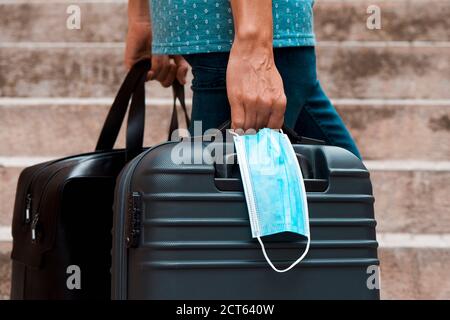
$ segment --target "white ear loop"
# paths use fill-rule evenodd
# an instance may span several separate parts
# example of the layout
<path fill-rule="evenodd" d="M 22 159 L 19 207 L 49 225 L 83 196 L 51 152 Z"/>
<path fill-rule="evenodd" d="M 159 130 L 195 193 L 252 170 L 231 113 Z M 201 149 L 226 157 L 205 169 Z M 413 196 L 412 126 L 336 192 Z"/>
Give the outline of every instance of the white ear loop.
<path fill-rule="evenodd" d="M 281 269 L 276 268 L 268 256 L 264 245 L 263 242 L 260 237 L 257 237 L 258 240 L 262 248 L 263 254 L 266 260 L 270 266 L 273 270 L 279 273 L 283 273 L 288 271 L 295 267 L 296 265 L 302 261 L 307 254 L 309 250 L 310 246 L 310 237 L 307 238 L 307 244 L 304 253 L 293 263 L 288 267 L 285 269 Z"/>
<path fill-rule="evenodd" d="M 308 252 L 310 247 L 310 244 L 311 240 L 309 232 L 308 231 L 307 244 L 305 250 L 301 256 L 293 263 L 288 267 L 285 269 L 281 269 L 281 270 L 275 267 L 268 256 L 263 242 L 260 237 L 257 237 L 258 240 L 262 248 L 263 254 L 266 260 L 273 270 L 279 273 L 283 273 L 288 271 L 295 267 L 298 264 L 304 259 Z M 309 215 L 307 205 L 305 209 L 306 218 L 306 222 L 309 229 Z M 286 135 L 284 135 L 284 136 L 291 148 L 291 153 L 292 151 L 295 155 L 295 152 Z M 297 163 L 297 171 L 302 180 L 303 178 L 299 165 Z M 306 194 L 303 194 L 303 198 L 305 205 L 307 202 Z M 282 130 L 280 128 L 280 132 L 284 134 Z M 303 184 L 302 188 L 305 188 L 304 184 Z"/>
<path fill-rule="evenodd" d="M 232 135 L 236 137 L 239 137 L 239 133 L 238 135 L 234 130 L 228 130 L 228 132 Z"/>

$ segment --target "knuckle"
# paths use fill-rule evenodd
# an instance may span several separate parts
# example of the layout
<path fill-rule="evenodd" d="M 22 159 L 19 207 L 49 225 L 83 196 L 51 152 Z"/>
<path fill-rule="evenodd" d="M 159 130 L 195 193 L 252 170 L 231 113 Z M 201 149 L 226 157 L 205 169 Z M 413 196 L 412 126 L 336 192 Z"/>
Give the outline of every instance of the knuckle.
<path fill-rule="evenodd" d="M 244 96 L 242 92 L 241 91 L 237 91 L 232 89 L 228 91 L 230 96 L 238 101 L 242 101 L 244 100 Z"/>
<path fill-rule="evenodd" d="M 282 116 L 283 116 L 286 110 L 286 107 L 284 106 L 280 106 L 276 108 L 277 114 L 281 115 Z"/>
<path fill-rule="evenodd" d="M 287 99 L 285 94 L 283 94 L 283 96 L 282 94 L 278 100 L 277 99 L 277 104 L 282 107 L 285 107 L 287 103 Z"/>
<path fill-rule="evenodd" d="M 172 84 L 168 83 L 170 82 L 165 81 L 161 82 L 161 85 L 165 88 L 167 88 Z"/>
<path fill-rule="evenodd" d="M 189 63 L 188 65 L 187 61 L 183 60 L 182 61 L 180 64 L 180 67 L 187 71 L 189 67 Z"/>
<path fill-rule="evenodd" d="M 245 98 L 245 102 L 251 106 L 255 106 L 253 105 L 257 104 L 258 100 L 258 96 L 254 94 L 248 94 Z"/>
<path fill-rule="evenodd" d="M 187 73 L 188 71 L 188 66 L 186 65 L 184 65 L 180 67 L 180 71 L 183 73 Z"/>
<path fill-rule="evenodd" d="M 274 100 L 270 97 L 263 97 L 265 98 L 261 98 L 260 103 L 261 107 L 267 108 L 271 108 L 272 107 L 274 103 L 273 104 Z"/>
<path fill-rule="evenodd" d="M 286 108 L 286 104 L 281 102 L 281 101 L 274 104 L 274 109 L 276 112 L 280 112 L 284 113 L 284 112 Z"/>
<path fill-rule="evenodd" d="M 156 64 L 152 64 L 152 71 L 156 74 L 158 74 L 161 70 L 162 67 L 161 64 L 157 63 Z"/>

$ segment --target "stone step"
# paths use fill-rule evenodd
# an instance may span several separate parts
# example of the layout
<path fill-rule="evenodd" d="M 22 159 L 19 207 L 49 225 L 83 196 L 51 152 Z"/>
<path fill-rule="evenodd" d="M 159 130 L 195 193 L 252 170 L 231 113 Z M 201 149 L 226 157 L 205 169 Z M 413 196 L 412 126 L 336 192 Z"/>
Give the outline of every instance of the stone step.
<path fill-rule="evenodd" d="M 4 300 L 9 299 L 10 294 L 11 268 L 10 261 L 11 243 L 4 241 L 0 241 L 0 300 Z"/>
<path fill-rule="evenodd" d="M 382 299 L 450 299 L 450 282 L 445 280 L 448 278 L 448 266 L 450 263 L 450 248 L 411 248 L 395 247 L 383 248 L 379 249 L 379 256 L 381 263 L 381 295 Z M 0 248 L 4 248 L 0 252 L 0 299 L 8 299 L 10 290 L 10 243 L 4 243 Z"/>
<path fill-rule="evenodd" d="M 317 65 L 319 78 L 327 94 L 333 98 L 388 99 L 446 99 L 450 97 L 450 90 L 448 90 L 450 83 L 450 42 L 438 45 L 416 44 L 395 44 L 388 43 L 368 43 L 364 45 L 352 43 L 318 46 L 317 51 Z"/>
<path fill-rule="evenodd" d="M 450 28 L 448 18 L 450 14 L 450 2 L 446 0 L 401 0 L 397 1 L 387 0 L 318 0 L 315 5 L 315 31 L 319 40 L 346 41 L 346 40 L 363 41 L 450 41 Z M 367 28 L 367 10 L 370 6 L 378 6 L 381 11 L 381 30 L 371 30 Z"/>
<path fill-rule="evenodd" d="M 335 41 L 350 40 L 366 40 L 377 41 L 381 40 L 408 41 L 450 41 L 450 23 L 448 19 L 450 12 L 450 3 L 445 0 L 400 0 L 396 1 L 382 0 L 352 0 L 348 1 L 332 0 L 318 0 L 314 6 L 316 35 L 319 40 Z M 67 15 L 66 10 L 71 3 L 62 3 L 62 1 L 53 1 L 30 3 L 8 1 L 4 3 L 0 2 L 0 14 L 3 18 L 0 22 L 0 42 L 34 41 L 77 42 L 91 41 L 96 42 L 108 42 L 123 41 L 127 27 L 126 1 L 84 1 L 78 4 L 81 10 L 81 30 L 69 30 L 66 26 Z M 366 27 L 367 9 L 371 4 L 380 7 L 382 22 L 380 30 L 370 30 Z M 102 23 L 105 21 L 114 21 L 114 23 Z"/>
<path fill-rule="evenodd" d="M 381 263 L 381 295 L 382 299 L 390 299 L 415 300 L 419 299 L 430 300 L 445 300 L 450 299 L 450 281 L 448 281 L 448 266 L 450 262 L 450 248 L 422 248 L 418 249 L 414 248 L 381 248 L 379 252 L 379 256 Z"/>
<path fill-rule="evenodd" d="M 96 43 L 91 45 L 87 43 L 50 45 L 42 44 L 25 44 L 9 46 L 0 44 L 0 67 L 4 76 L 8 73 L 8 77 L 0 76 L 0 96 L 5 97 L 97 97 L 114 96 L 126 73 L 125 67 L 123 63 L 123 46 L 117 43 L 107 44 Z M 151 81 L 147 94 L 156 98 L 171 97 L 171 91 L 165 90 L 157 81 Z M 30 68 L 27 72 L 26 68 Z"/>
<path fill-rule="evenodd" d="M 80 1 L 80 3 L 74 2 L 53 1 L 41 1 L 34 3 L 16 2 L 8 1 L 4 3 L 0 0 L 0 16 L 4 17 L 0 20 L 0 42 L 18 42 L 29 41 L 52 42 L 108 42 L 123 41 L 125 37 L 127 28 L 127 1 Z M 66 21 L 70 15 L 66 12 L 67 8 L 73 4 L 79 5 L 81 16 L 81 29 L 68 29 Z"/>
<path fill-rule="evenodd" d="M 334 98 L 415 99 L 450 99 L 450 43 L 438 44 L 395 44 L 387 43 L 328 43 L 318 47 L 318 62 L 319 78 L 328 95 Z M 0 68 L 2 72 L 0 79 L 0 96 L 7 97 L 98 97 L 113 96 L 125 73 L 123 62 L 123 45 L 118 43 L 36 44 L 0 44 Z M 159 84 L 153 82 L 151 96 L 160 98 L 170 96 L 170 91 L 162 90 Z"/>
<path fill-rule="evenodd" d="M 375 212 L 378 223 L 378 231 L 383 232 L 426 233 L 450 233 L 450 198 L 448 197 L 450 176 L 450 162 L 426 162 L 400 161 L 367 161 L 366 164 L 370 171 L 375 197 Z"/>
<path fill-rule="evenodd" d="M 450 107 L 450 100 L 443 101 L 421 100 L 337 100 L 335 105 L 356 141 L 365 159 L 404 159 L 427 160 L 450 160 L 450 155 Z"/>
<path fill-rule="evenodd" d="M 365 159 L 404 159 L 427 160 L 450 160 L 450 100 L 442 101 L 394 100 L 334 100 L 336 107 L 351 131 Z M 49 98 L 4 99 L 0 99 L 0 156 L 60 156 L 92 151 L 112 99 L 63 99 Z M 171 109 L 171 99 L 148 99 L 146 141 L 147 146 L 167 139 L 167 131 Z M 166 89 L 164 94 L 170 95 L 170 90 Z"/>
<path fill-rule="evenodd" d="M 17 156 L 29 155 L 42 156 L 67 155 L 92 151 L 95 147 L 96 142 L 108 111 L 111 105 L 112 99 L 58 99 L 30 100 L 26 99 L 25 104 L 20 104 L 21 100 L 12 99 L 12 104 L 3 104 L 0 108 L 0 137 L 4 139 L 0 147 L 0 155 Z M 150 145 L 167 139 L 171 109 L 170 99 L 165 99 L 163 104 L 158 104 L 157 100 L 147 107 L 146 118 L 145 145 Z M 121 132 L 118 144 L 119 148 L 124 146 L 124 132 Z"/>
<path fill-rule="evenodd" d="M 450 199 L 448 195 L 448 181 L 450 181 L 450 162 L 413 163 L 405 161 L 367 161 L 366 163 L 371 173 L 375 197 L 375 209 L 379 232 L 404 233 L 450 233 Z M 17 180 L 22 167 L 37 163 L 42 160 L 32 158 L 24 159 L 10 158 L 7 164 L 7 158 L 0 158 L 0 176 L 2 183 L 2 187 L 0 191 L 0 225 L 11 225 Z"/>

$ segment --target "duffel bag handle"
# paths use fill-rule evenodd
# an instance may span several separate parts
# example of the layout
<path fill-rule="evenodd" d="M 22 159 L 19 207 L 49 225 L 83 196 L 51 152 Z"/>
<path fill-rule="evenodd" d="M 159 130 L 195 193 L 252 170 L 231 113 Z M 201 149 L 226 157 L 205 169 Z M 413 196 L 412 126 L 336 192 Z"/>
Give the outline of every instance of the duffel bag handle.
<path fill-rule="evenodd" d="M 112 150 L 117 139 L 122 124 L 128 109 L 128 105 L 131 99 L 130 109 L 127 123 L 126 138 L 127 159 L 130 160 L 136 155 L 141 152 L 144 136 L 145 116 L 145 82 L 147 73 L 151 68 L 151 60 L 143 60 L 138 62 L 131 68 L 121 86 L 108 113 L 96 146 L 96 151 L 103 150 Z M 189 127 L 190 121 L 185 102 L 184 87 L 176 79 L 173 85 L 173 106 L 170 126 L 169 131 L 169 138 L 172 132 L 178 129 L 178 119 L 176 113 L 176 101 L 178 100 L 182 106 L 182 110 L 185 116 L 186 124 Z"/>
<path fill-rule="evenodd" d="M 182 108 L 185 120 L 186 126 L 188 129 L 190 125 L 190 120 L 187 109 L 185 101 L 185 92 L 184 87 L 176 78 L 172 85 L 173 95 L 173 102 L 172 115 L 170 124 L 168 137 L 168 141 L 170 141 L 174 132 L 178 129 L 179 125 L 178 116 L 176 107 L 177 105 L 176 101 L 178 100 Z"/>
<path fill-rule="evenodd" d="M 138 84 L 141 77 L 146 74 L 151 67 L 151 62 L 148 60 L 143 60 L 138 62 L 130 69 L 119 90 L 109 111 L 105 121 L 96 146 L 96 151 L 113 149 L 126 113 L 128 109 L 129 102 Z"/>
<path fill-rule="evenodd" d="M 129 161 L 142 152 L 143 142 L 144 138 L 145 118 L 145 84 L 147 71 L 140 78 L 134 91 L 130 105 L 129 111 L 129 115 L 127 120 L 126 137 L 126 161 Z"/>

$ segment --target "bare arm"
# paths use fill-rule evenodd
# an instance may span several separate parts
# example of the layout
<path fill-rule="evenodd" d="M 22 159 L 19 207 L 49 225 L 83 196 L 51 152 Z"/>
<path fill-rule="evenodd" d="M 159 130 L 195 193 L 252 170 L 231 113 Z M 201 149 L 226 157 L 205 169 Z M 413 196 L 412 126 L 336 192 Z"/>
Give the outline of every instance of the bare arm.
<path fill-rule="evenodd" d="M 152 55 L 151 50 L 152 34 L 149 5 L 149 0 L 128 0 L 128 29 L 126 41 L 125 60 L 125 65 L 130 69 L 138 60 L 148 59 L 152 59 L 152 68 L 147 77 L 148 80 L 157 80 L 165 87 L 170 86 L 176 77 L 182 84 L 186 84 L 186 76 L 188 69 L 188 63 L 180 56 L 156 55 Z"/>
<path fill-rule="evenodd" d="M 128 16 L 129 22 L 139 22 L 150 23 L 150 19 L 149 2 L 145 0 L 131 0 L 133 1 L 128 1 Z"/>
<path fill-rule="evenodd" d="M 140 60 L 151 58 L 151 48 L 152 34 L 148 1 L 144 0 L 130 0 L 128 3 L 128 29 L 126 42 L 125 63 L 128 68 L 131 68 L 133 64 Z"/>
<path fill-rule="evenodd" d="M 273 53 L 273 31 L 272 0 L 231 0 L 235 30 L 235 38 L 231 51 L 227 71 L 227 91 L 231 108 L 232 128 L 255 129 L 266 127 L 279 128 L 283 125 L 286 102 L 282 79 L 275 65 Z"/>

